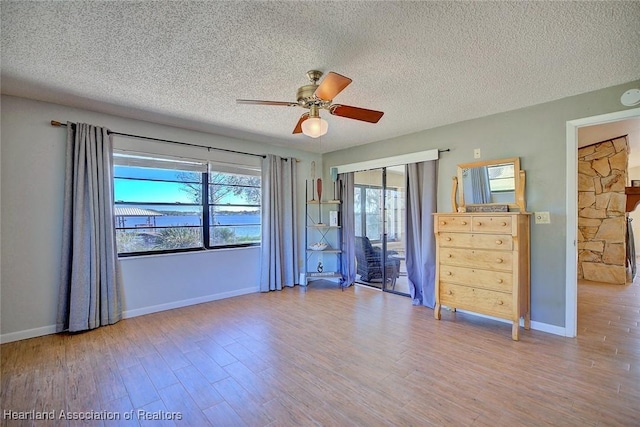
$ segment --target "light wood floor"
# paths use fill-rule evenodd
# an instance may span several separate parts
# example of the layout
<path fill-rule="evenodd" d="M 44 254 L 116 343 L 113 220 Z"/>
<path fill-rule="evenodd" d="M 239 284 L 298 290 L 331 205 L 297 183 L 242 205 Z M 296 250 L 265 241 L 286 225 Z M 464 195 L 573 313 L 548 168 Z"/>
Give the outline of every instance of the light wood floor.
<path fill-rule="evenodd" d="M 87 333 L 69 336 L 54 335 L 1 345 L 1 409 L 15 411 L 113 411 L 121 415 L 120 425 L 173 425 L 173 421 L 125 420 L 123 414 L 138 407 L 150 414 L 173 411 L 182 413 L 179 426 L 314 426 L 532 426 L 551 425 L 574 426 L 636 426 L 640 424 L 640 290 L 637 282 L 626 286 L 581 284 L 579 290 L 579 338 L 570 339 L 535 331 L 522 331 L 520 343 L 511 340 L 511 325 L 459 313 L 443 312 L 442 321 L 435 320 L 431 309 L 411 306 L 408 298 L 355 286 L 342 292 L 334 285 L 324 287 L 314 284 L 306 293 L 298 288 L 264 294 L 253 294 L 130 319 Z M 4 417 L 1 425 L 67 425 L 67 421 L 11 421 Z M 87 425 L 116 425 L 120 423 L 97 421 Z"/>

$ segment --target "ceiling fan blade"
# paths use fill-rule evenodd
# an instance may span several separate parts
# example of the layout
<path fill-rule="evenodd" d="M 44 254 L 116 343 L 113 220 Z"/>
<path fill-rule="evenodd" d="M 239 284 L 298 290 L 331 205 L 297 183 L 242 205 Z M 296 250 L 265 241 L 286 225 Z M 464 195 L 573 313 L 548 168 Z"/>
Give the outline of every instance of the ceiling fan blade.
<path fill-rule="evenodd" d="M 321 99 L 326 100 L 331 100 L 352 82 L 352 79 L 333 72 L 329 72 L 328 74 L 322 81 L 318 87 L 315 92 L 315 96 Z"/>
<path fill-rule="evenodd" d="M 291 133 L 295 134 L 302 133 L 302 122 L 303 122 L 309 117 L 309 113 L 304 113 L 300 118 L 295 127 L 293 132 Z"/>
<path fill-rule="evenodd" d="M 260 105 L 283 106 L 298 106 L 298 102 L 290 102 L 272 101 L 258 100 L 236 99 L 237 104 L 243 104 Z"/>
<path fill-rule="evenodd" d="M 330 107 L 329 112 L 333 115 L 339 116 L 371 123 L 377 123 L 380 119 L 383 116 L 384 112 L 372 110 L 357 107 L 335 104 Z"/>

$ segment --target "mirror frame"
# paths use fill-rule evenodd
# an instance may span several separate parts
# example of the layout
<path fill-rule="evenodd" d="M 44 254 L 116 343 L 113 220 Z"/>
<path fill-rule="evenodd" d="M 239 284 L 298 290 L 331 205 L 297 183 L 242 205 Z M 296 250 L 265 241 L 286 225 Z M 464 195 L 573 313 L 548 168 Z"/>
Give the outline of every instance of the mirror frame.
<path fill-rule="evenodd" d="M 517 157 L 509 158 L 482 161 L 460 164 L 457 165 L 457 177 L 453 177 L 454 183 L 452 197 L 452 203 L 454 212 L 459 211 L 466 211 L 466 206 L 477 206 L 508 205 L 510 210 L 517 209 L 521 212 L 526 212 L 526 205 L 524 196 L 525 176 L 525 171 L 520 169 L 520 160 L 518 156 Z M 462 175 L 464 170 L 477 167 L 488 166 L 506 163 L 514 163 L 514 173 L 515 187 L 514 194 L 514 202 L 510 203 L 496 203 L 474 204 L 465 204 L 462 182 Z M 459 197 L 459 204 L 456 200 L 456 193 Z"/>

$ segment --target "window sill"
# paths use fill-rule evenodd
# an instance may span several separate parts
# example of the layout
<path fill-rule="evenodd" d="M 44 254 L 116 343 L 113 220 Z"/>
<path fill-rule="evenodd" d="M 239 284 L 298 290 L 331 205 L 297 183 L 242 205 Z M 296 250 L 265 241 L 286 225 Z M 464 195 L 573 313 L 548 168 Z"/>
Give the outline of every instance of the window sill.
<path fill-rule="evenodd" d="M 178 252 L 156 253 L 150 253 L 130 255 L 119 255 L 118 258 L 120 261 L 146 259 L 151 258 L 173 256 L 189 256 L 203 254 L 212 254 L 218 252 L 234 251 L 252 249 L 260 249 L 261 245 L 236 246 L 224 247 L 212 249 L 198 249 Z"/>

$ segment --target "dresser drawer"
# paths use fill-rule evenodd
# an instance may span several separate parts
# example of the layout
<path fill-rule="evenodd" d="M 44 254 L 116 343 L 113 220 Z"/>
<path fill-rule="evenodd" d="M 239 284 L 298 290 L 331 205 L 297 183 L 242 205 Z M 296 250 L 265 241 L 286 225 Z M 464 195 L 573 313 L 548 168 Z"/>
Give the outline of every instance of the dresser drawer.
<path fill-rule="evenodd" d="M 511 293 L 513 288 L 513 276 L 511 272 L 496 271 L 445 265 L 441 265 L 439 271 L 440 281 L 442 281 L 473 286 L 485 289 L 494 290 L 509 293 Z"/>
<path fill-rule="evenodd" d="M 458 233 L 439 233 L 439 246 L 444 247 L 455 247 L 477 249 L 488 249 L 508 251 L 512 251 L 513 247 L 513 241 L 512 236 L 508 235 L 492 234 L 480 234 Z"/>
<path fill-rule="evenodd" d="M 434 224 L 436 232 L 441 231 L 466 232 L 471 231 L 471 216 L 438 216 Z"/>
<path fill-rule="evenodd" d="M 489 216 L 484 216 L 482 217 L 472 217 L 472 231 L 475 232 L 503 233 L 508 234 L 512 233 L 512 216 L 499 216 L 495 217 Z"/>
<path fill-rule="evenodd" d="M 439 250 L 440 263 L 444 265 L 461 266 L 473 268 L 477 268 L 504 271 L 513 271 L 513 253 L 509 252 L 486 250 L 467 249 L 460 248 L 444 247 Z"/>
<path fill-rule="evenodd" d="M 512 295 L 500 292 L 482 289 L 474 287 L 446 283 L 440 282 L 440 304 L 451 307 L 463 309 L 504 318 L 511 319 L 513 314 L 512 307 Z"/>

